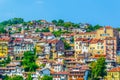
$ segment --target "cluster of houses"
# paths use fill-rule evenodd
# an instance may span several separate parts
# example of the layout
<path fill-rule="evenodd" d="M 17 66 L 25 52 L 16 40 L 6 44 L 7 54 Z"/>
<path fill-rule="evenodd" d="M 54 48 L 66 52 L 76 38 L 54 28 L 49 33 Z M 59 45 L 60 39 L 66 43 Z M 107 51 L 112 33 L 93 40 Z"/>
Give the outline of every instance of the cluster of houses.
<path fill-rule="evenodd" d="M 11 59 L 11 62 L 4 67 L 0 67 L 0 75 L 6 75 L 10 76 L 17 75 L 23 76 L 25 80 L 30 72 L 26 72 L 25 73 L 24 68 L 21 64 L 23 57 L 24 52 L 29 51 L 34 51 L 34 49 L 36 49 L 36 53 L 38 57 L 36 60 L 36 64 L 40 67 L 34 72 L 31 72 L 31 76 L 34 80 L 38 80 L 45 75 L 51 75 L 53 78 L 53 80 L 88 80 L 88 76 L 90 71 L 89 64 L 90 62 L 95 61 L 100 57 L 102 56 L 106 58 L 106 67 L 107 75 L 104 79 L 109 80 L 115 79 L 113 80 L 119 80 L 120 78 L 120 68 L 117 63 L 119 62 L 117 52 L 119 45 L 119 32 L 115 29 L 109 26 L 106 26 L 92 32 L 86 32 L 86 31 L 88 24 L 83 24 L 79 25 L 82 27 L 78 28 L 72 28 L 66 29 L 65 27 L 61 26 L 56 26 L 43 20 L 43 24 L 41 25 L 36 24 L 36 26 L 23 26 L 21 25 L 10 27 L 5 28 L 7 29 L 9 33 L 9 28 L 12 28 L 11 31 L 14 32 L 20 27 L 22 27 L 22 31 L 11 34 L 8 33 L 4 34 L 0 34 L 0 62 L 5 61 L 8 55 L 9 55 Z M 62 33 L 60 37 L 56 37 L 52 32 L 55 31 L 59 31 L 57 30 L 67 31 L 65 30 L 72 32 L 63 34 Z M 47 27 L 49 30 L 49 32 L 35 32 L 36 28 L 37 29 L 41 30 Z M 70 45 L 70 49 L 66 50 L 64 42 L 66 42 Z M 29 27 L 29 30 L 26 30 L 27 27 Z M 64 38 L 64 41 L 62 39 L 60 38 Z M 41 65 L 45 65 L 43 66 L 41 68 Z"/>

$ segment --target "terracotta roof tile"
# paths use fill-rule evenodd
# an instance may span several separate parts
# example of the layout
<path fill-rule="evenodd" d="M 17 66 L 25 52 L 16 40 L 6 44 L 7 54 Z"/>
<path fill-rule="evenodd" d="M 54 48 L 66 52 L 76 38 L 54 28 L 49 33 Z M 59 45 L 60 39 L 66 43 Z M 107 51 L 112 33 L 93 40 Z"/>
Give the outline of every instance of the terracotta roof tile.
<path fill-rule="evenodd" d="M 59 74 L 66 75 L 70 73 L 63 71 L 65 72 L 55 72 L 51 74 Z"/>
<path fill-rule="evenodd" d="M 112 68 L 112 69 L 107 72 L 120 72 L 120 66 L 118 67 Z"/>

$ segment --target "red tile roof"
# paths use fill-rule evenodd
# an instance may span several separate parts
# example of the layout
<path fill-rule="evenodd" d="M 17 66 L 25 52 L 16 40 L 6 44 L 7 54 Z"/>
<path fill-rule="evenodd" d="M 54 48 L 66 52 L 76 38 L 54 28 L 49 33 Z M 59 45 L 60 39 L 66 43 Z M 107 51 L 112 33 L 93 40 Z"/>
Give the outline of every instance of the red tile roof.
<path fill-rule="evenodd" d="M 107 56 L 105 55 L 96 54 L 95 56 L 94 54 L 94 58 L 105 57 Z"/>
<path fill-rule="evenodd" d="M 99 30 L 103 30 L 104 28 L 108 29 L 112 29 L 112 27 L 110 26 L 104 26 L 106 27 L 99 28 Z"/>
<path fill-rule="evenodd" d="M 66 75 L 70 73 L 63 71 L 65 72 L 55 72 L 51 74 L 59 74 Z"/>
<path fill-rule="evenodd" d="M 106 37 L 105 40 L 116 40 L 116 38 L 114 37 Z"/>
<path fill-rule="evenodd" d="M 77 33 L 81 35 L 86 34 L 96 34 L 96 32 L 94 31 L 92 32 L 87 32 L 83 33 L 85 32 Z"/>
<path fill-rule="evenodd" d="M 42 34 L 45 36 L 51 36 L 54 35 L 50 32 L 43 32 Z"/>
<path fill-rule="evenodd" d="M 78 38 L 74 41 L 88 41 L 88 39 L 86 38 Z"/>
<path fill-rule="evenodd" d="M 120 66 L 118 67 L 112 68 L 112 69 L 107 72 L 120 72 Z"/>
<path fill-rule="evenodd" d="M 48 40 L 48 43 L 55 44 L 60 40 L 54 39 L 52 40 Z"/>
<path fill-rule="evenodd" d="M 1 39 L 0 37 L 0 41 L 9 41 L 10 39 L 10 37 L 2 37 Z"/>

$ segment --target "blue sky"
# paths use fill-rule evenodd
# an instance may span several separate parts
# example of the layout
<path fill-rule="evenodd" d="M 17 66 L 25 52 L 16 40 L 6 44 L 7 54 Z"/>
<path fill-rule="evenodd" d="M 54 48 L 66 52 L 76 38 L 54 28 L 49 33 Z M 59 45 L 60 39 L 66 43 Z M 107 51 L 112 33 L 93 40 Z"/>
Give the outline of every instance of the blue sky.
<path fill-rule="evenodd" d="M 0 21 L 6 20 L 15 17 L 20 17 L 25 19 L 26 21 L 31 20 L 45 19 L 49 21 L 53 20 L 54 19 L 64 19 L 66 21 L 72 21 L 77 23 L 79 22 L 86 23 L 90 23 L 94 25 L 99 24 L 105 26 L 105 25 L 109 25 L 115 27 L 119 27 L 120 25 L 120 0 L 0 0 Z"/>

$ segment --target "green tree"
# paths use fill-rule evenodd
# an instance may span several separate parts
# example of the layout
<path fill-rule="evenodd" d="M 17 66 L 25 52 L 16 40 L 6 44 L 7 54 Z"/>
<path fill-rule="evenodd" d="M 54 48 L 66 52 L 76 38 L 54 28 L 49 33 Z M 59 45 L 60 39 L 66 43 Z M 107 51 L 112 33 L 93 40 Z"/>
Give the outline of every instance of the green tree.
<path fill-rule="evenodd" d="M 52 23 L 56 25 L 57 25 L 57 20 L 52 20 Z"/>
<path fill-rule="evenodd" d="M 101 26 L 97 24 L 97 25 L 94 26 L 95 31 L 96 30 L 102 27 L 103 26 Z"/>
<path fill-rule="evenodd" d="M 48 28 L 44 28 L 46 29 L 42 29 L 41 32 L 50 32 Z"/>
<path fill-rule="evenodd" d="M 5 75 L 4 79 L 2 80 L 9 80 L 9 76 Z"/>
<path fill-rule="evenodd" d="M 62 36 L 60 35 L 64 33 L 60 30 L 59 31 L 55 31 L 51 32 L 57 37 L 58 37 Z"/>
<path fill-rule="evenodd" d="M 26 80 L 33 80 L 30 73 L 29 75 L 28 73 L 28 76 Z"/>
<path fill-rule="evenodd" d="M 72 37 L 70 41 L 72 42 L 70 43 L 74 43 L 74 37 Z"/>
<path fill-rule="evenodd" d="M 61 38 L 61 39 L 64 43 L 64 46 L 65 50 L 69 50 L 71 48 L 70 44 L 65 41 L 65 38 Z"/>
<path fill-rule="evenodd" d="M 34 31 L 36 32 L 40 32 L 40 30 L 38 28 Z"/>
<path fill-rule="evenodd" d="M 79 28 L 81 26 L 78 24 L 72 23 L 72 27 Z"/>
<path fill-rule="evenodd" d="M 22 28 L 18 28 L 18 31 L 21 32 Z"/>
<path fill-rule="evenodd" d="M 64 26 L 64 20 L 60 19 L 59 18 L 57 25 L 58 26 Z"/>
<path fill-rule="evenodd" d="M 92 62 L 90 66 L 91 70 L 91 75 L 90 73 L 91 77 L 90 75 L 91 80 L 99 80 L 99 78 L 103 78 L 106 74 L 106 70 L 105 72 L 106 67 L 105 64 L 106 66 L 105 60 L 106 59 L 102 57 L 100 58 L 95 62 Z"/>
<path fill-rule="evenodd" d="M 25 21 L 21 18 L 13 18 L 12 20 L 11 18 L 11 23 L 14 24 L 20 24 L 24 22 Z"/>
<path fill-rule="evenodd" d="M 6 61 L 5 61 L 7 64 L 11 62 L 10 56 L 8 54 Z"/>
<path fill-rule="evenodd" d="M 47 75 L 43 76 L 40 80 L 53 80 L 53 77 L 52 76 L 48 76 Z"/>
<path fill-rule="evenodd" d="M 64 24 L 64 28 L 65 27 L 67 28 L 72 27 L 72 23 L 70 22 L 65 22 Z"/>
<path fill-rule="evenodd" d="M 31 51 L 28 51 L 24 53 L 24 57 L 22 63 L 26 72 L 31 72 L 36 70 L 36 68 L 38 68 L 37 64 L 35 62 L 36 58 L 36 54 L 35 53 Z"/>
<path fill-rule="evenodd" d="M 0 33 L 6 33 L 6 29 L 5 31 L 4 27 L 0 27 Z"/>
<path fill-rule="evenodd" d="M 10 76 L 5 76 L 4 80 L 24 80 L 22 76 L 14 75 L 16 76 L 8 77 Z"/>
<path fill-rule="evenodd" d="M 40 67 L 43 68 L 47 65 L 45 64 L 41 64 Z"/>
<path fill-rule="evenodd" d="M 71 48 L 70 44 L 64 41 L 64 46 L 65 50 L 69 50 Z"/>
<path fill-rule="evenodd" d="M 89 27 L 88 25 L 87 32 L 95 31 L 94 30 L 94 28 L 91 24 Z"/>

